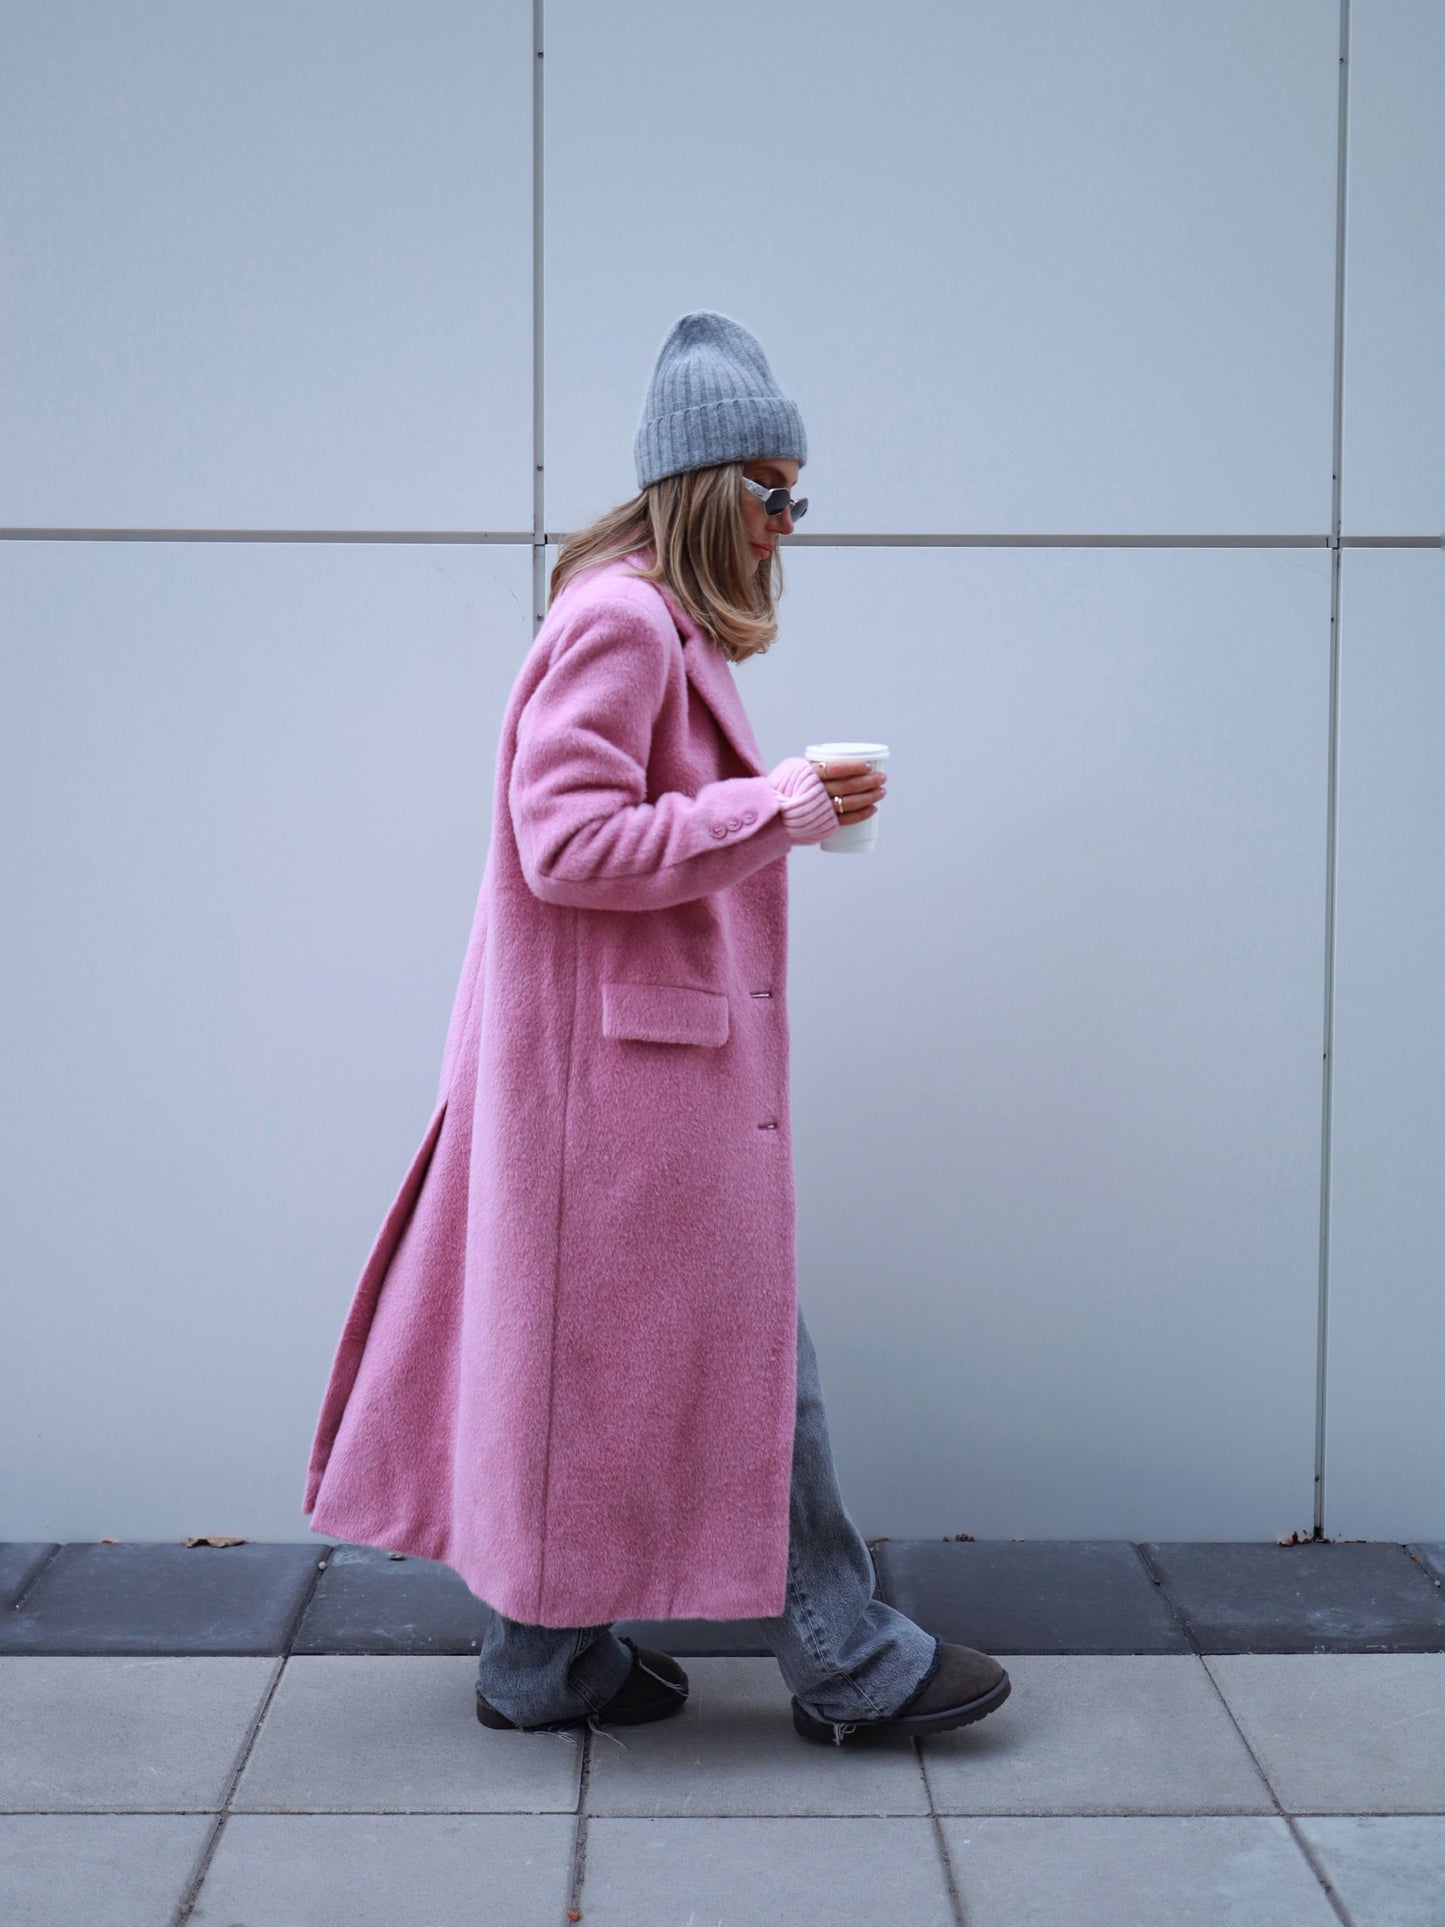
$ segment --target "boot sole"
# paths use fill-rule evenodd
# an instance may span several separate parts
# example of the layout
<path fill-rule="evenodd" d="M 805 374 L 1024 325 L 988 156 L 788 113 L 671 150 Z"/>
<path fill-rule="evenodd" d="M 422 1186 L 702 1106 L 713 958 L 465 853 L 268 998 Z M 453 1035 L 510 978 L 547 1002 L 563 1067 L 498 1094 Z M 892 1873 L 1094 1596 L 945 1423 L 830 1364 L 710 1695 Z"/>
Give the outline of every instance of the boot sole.
<path fill-rule="evenodd" d="M 632 1724 L 649 1723 L 672 1716 L 682 1711 L 686 1703 L 686 1694 L 675 1695 L 667 1701 L 652 1704 L 645 1708 L 636 1708 L 626 1715 L 606 1711 L 595 1716 L 585 1715 L 518 1729 L 515 1723 L 488 1702 L 478 1693 L 476 1697 L 476 1716 L 482 1724 L 493 1729 L 554 1732 L 586 1726 L 594 1716 L 601 1724 Z"/>
<path fill-rule="evenodd" d="M 477 1693 L 476 1698 L 476 1715 L 479 1722 L 490 1728 L 502 1730 L 544 1731 L 561 1731 L 587 1724 L 586 1716 L 544 1724 L 540 1726 L 521 1728 Z"/>
<path fill-rule="evenodd" d="M 954 1728 L 980 1720 L 996 1709 L 1008 1698 L 1012 1686 L 1006 1670 L 988 1692 L 968 1702 L 925 1715 L 896 1716 L 874 1721 L 840 1722 L 823 1721 L 808 1712 L 795 1697 L 791 1703 L 794 1728 L 802 1737 L 831 1744 L 849 1744 L 857 1738 L 902 1734 L 927 1733 Z"/>

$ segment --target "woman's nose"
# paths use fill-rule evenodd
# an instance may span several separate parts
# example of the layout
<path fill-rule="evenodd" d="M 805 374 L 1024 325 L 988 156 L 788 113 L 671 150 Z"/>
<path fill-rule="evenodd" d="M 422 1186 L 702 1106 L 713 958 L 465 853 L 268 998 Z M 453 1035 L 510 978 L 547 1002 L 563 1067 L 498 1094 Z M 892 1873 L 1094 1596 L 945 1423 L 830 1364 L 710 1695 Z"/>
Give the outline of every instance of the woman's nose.
<path fill-rule="evenodd" d="M 791 508 L 786 508 L 781 515 L 769 518 L 768 527 L 778 533 L 791 533 L 793 529 L 793 521 Z"/>

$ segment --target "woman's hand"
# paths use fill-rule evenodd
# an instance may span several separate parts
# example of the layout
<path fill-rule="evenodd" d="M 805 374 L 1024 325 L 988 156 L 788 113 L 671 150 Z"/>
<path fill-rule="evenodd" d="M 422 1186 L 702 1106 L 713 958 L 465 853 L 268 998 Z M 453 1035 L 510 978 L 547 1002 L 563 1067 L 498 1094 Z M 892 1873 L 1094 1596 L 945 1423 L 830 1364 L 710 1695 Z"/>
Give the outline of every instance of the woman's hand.
<path fill-rule="evenodd" d="M 838 812 L 839 821 L 848 823 L 865 821 L 875 813 L 886 791 L 886 772 L 882 769 L 872 770 L 866 760 L 813 760 L 813 766 L 822 778 L 831 796 L 842 799 L 842 810 Z"/>

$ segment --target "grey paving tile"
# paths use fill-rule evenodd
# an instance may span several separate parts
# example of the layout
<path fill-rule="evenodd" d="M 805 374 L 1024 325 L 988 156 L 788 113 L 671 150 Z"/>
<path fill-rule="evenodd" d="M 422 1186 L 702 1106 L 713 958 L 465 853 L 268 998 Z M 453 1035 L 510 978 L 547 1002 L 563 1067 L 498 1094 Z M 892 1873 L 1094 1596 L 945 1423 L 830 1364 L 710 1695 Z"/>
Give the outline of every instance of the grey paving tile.
<path fill-rule="evenodd" d="M 946 1818 L 942 1822 L 967 1927 L 1176 1927 L 1339 1927 L 1338 1918 L 1284 1821 L 1276 1817 L 1118 1817 L 1101 1818 Z"/>
<path fill-rule="evenodd" d="M 1297 1824 L 1347 1911 L 1353 1927 L 1438 1927 L 1445 1918 L 1445 1817 L 1437 1816 L 1345 1816 L 1300 1818 Z"/>
<path fill-rule="evenodd" d="M 1445 1813 L 1445 1654 L 1289 1654 L 1210 1656 L 1205 1661 L 1283 1807 L 1289 1813 Z"/>
<path fill-rule="evenodd" d="M 1419 1561 L 1423 1568 L 1437 1584 L 1445 1585 L 1445 1541 L 1431 1542 L 1413 1542 L 1406 1546 L 1407 1554 Z"/>
<path fill-rule="evenodd" d="M 871 1541 L 880 1595 L 937 1636 L 994 1654 L 1185 1653 L 1192 1649 L 1132 1544 L 1126 1541 L 944 1541 L 883 1539 Z"/>
<path fill-rule="evenodd" d="M 0 1917 L 7 1927 L 98 1927 L 157 1927 L 171 1919 L 195 1872 L 214 1820 L 207 1814 L 0 1814 Z"/>
<path fill-rule="evenodd" d="M 385 1814 L 297 1815 L 233 1815 L 228 1818 L 190 1920 L 194 1927 L 398 1927 L 550 1927 L 566 1918 L 576 1820 L 566 1815 Z"/>
<path fill-rule="evenodd" d="M 77 1657 L 0 1657 L 0 1811 L 67 1811 L 109 1809 L 150 1812 L 218 1808 L 253 1720 L 280 1662 L 263 1658 Z"/>
<path fill-rule="evenodd" d="M 1202 1653 L 1445 1652 L 1445 1596 L 1399 1543 L 1343 1541 L 1282 1545 L 1272 1542 L 1145 1543 L 1142 1549 L 1161 1574 L 1165 1591 L 1185 1619 Z"/>
<path fill-rule="evenodd" d="M 927 1815 L 929 1804 L 914 1745 L 907 1735 L 857 1748 L 838 1748 L 805 1740 L 792 1726 L 789 1691 L 773 1658 L 701 1656 L 688 1659 L 689 1697 L 680 1714 L 638 1727 L 606 1726 L 593 1735 L 587 1809 L 594 1814 L 663 1816 L 727 1815 Z"/>
<path fill-rule="evenodd" d="M 476 1654 L 491 1609 L 476 1597 L 454 1569 L 439 1562 L 368 1547 L 338 1544 L 321 1574 L 290 1647 L 297 1654 Z"/>
<path fill-rule="evenodd" d="M 876 1927 L 882 1920 L 906 1923 L 908 1927 L 953 1927 L 955 1918 L 931 1821 L 923 1818 L 756 1818 L 608 1818 L 589 1821 L 580 1915 L 588 1927 L 759 1927 L 759 1923 L 786 1923 L 786 1927 Z"/>
<path fill-rule="evenodd" d="M 1274 1812 L 1274 1803 L 1199 1659 L 1188 1655 L 1078 1656 L 1026 1655 L 1007 1659 L 1013 1689 L 1005 1704 L 978 1724 L 919 1739 L 937 1812 L 988 1814 L 1242 1814 Z"/>
<path fill-rule="evenodd" d="M 59 1549 L 54 1542 L 2 1542 L 0 1546 L 0 1607 L 12 1608 L 18 1597 L 40 1569 Z"/>
<path fill-rule="evenodd" d="M 74 1543 L 64 1545 L 42 1571 L 17 1610 L 0 1617 L 0 1654 L 273 1655 L 284 1651 L 318 1569 L 319 1548 L 302 1544 L 244 1543 L 230 1547 L 188 1546 L 181 1542 Z"/>
<path fill-rule="evenodd" d="M 584 1728 L 549 1734 L 486 1729 L 475 1719 L 475 1662 L 463 1656 L 342 1656 L 294 1656 L 288 1659 L 232 1802 L 235 1812 L 563 1812 L 576 1810 Z"/>

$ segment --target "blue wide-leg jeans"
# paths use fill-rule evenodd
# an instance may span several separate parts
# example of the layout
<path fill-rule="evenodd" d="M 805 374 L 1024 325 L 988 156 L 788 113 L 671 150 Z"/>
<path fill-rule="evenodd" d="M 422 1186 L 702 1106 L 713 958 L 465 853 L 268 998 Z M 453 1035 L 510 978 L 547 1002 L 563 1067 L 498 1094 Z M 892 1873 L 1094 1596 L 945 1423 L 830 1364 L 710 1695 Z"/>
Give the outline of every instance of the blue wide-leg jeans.
<path fill-rule="evenodd" d="M 915 1693 L 934 1669 L 939 1642 L 909 1618 L 874 1596 L 875 1575 L 867 1545 L 844 1505 L 833 1459 L 816 1354 L 799 1306 L 797 1336 L 797 1401 L 790 1498 L 790 1535 L 785 1608 L 781 1615 L 754 1621 L 778 1662 L 784 1681 L 806 1710 L 824 1722 L 841 1723 L 887 1718 Z M 631 1672 L 632 1654 L 608 1625 L 558 1629 L 512 1620 L 492 1607 L 480 1650 L 478 1686 L 485 1699 L 520 1727 L 594 1717 L 616 1693 Z"/>

